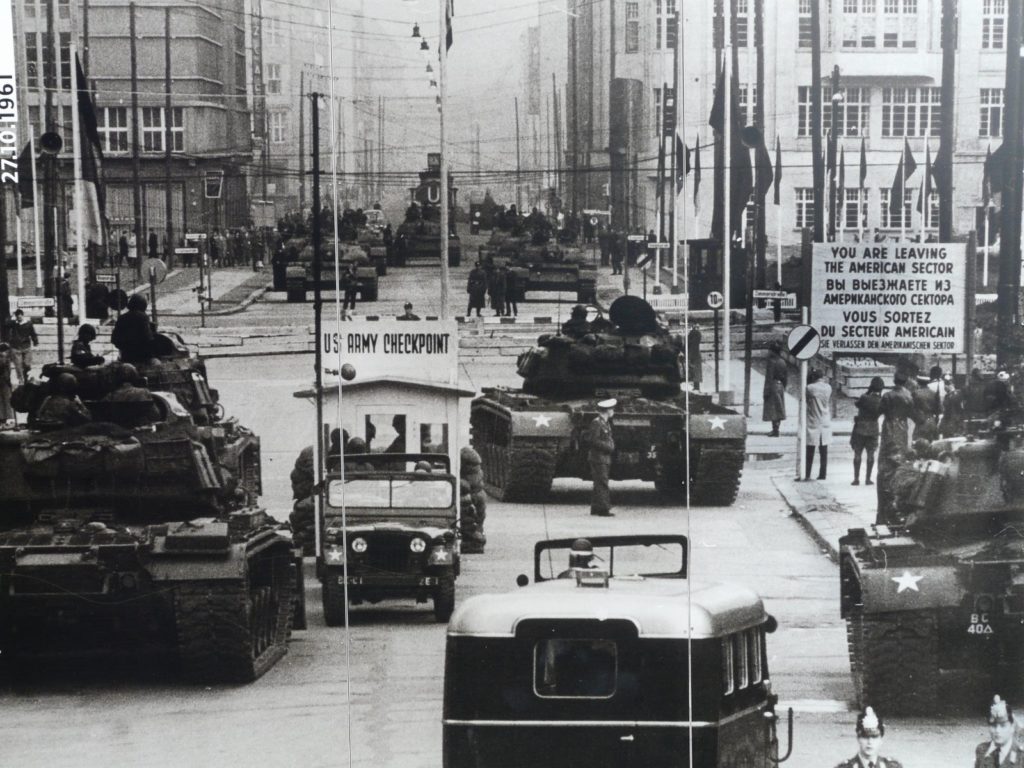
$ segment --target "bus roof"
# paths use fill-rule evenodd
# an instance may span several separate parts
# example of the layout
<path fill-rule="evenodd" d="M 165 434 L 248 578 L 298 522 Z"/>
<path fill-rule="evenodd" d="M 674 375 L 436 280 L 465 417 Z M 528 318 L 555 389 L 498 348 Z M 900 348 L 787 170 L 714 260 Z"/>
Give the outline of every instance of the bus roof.
<path fill-rule="evenodd" d="M 578 586 L 575 579 L 555 579 L 503 594 L 485 594 L 468 599 L 458 608 L 449 625 L 448 635 L 512 637 L 521 620 L 623 619 L 633 622 L 641 637 L 656 638 L 704 639 L 724 636 L 762 623 L 769 620 L 761 599 L 752 589 L 736 584 L 695 584 L 683 579 L 633 578 L 610 578 L 607 588 Z M 693 631 L 688 631 L 688 610 Z"/>

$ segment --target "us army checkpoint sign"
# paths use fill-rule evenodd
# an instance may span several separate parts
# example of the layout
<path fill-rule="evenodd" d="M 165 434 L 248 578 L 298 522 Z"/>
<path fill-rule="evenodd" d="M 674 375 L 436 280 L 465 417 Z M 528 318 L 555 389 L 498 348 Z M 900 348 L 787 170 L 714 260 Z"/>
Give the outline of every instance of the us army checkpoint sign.
<path fill-rule="evenodd" d="M 821 336 L 821 349 L 838 352 L 881 353 L 887 352 L 955 354 L 964 352 L 964 338 L 966 290 L 966 248 L 964 243 L 904 243 L 814 244 L 811 299 L 811 319 Z"/>
<path fill-rule="evenodd" d="M 343 321 L 339 324 L 325 320 L 322 332 L 324 376 L 326 380 L 336 380 L 340 366 L 349 363 L 355 367 L 356 373 L 355 381 L 385 378 L 454 385 L 458 383 L 458 327 L 456 321 L 411 321 L 354 319 Z"/>

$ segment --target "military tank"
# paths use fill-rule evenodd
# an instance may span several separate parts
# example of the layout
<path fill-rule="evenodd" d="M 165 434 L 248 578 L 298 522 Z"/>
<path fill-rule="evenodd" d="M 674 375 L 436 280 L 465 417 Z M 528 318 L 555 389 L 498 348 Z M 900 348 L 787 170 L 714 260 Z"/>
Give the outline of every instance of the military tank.
<path fill-rule="evenodd" d="M 590 478 L 585 432 L 597 413 L 596 402 L 613 396 L 619 399 L 612 427 L 616 447 L 609 478 L 651 480 L 658 490 L 674 500 L 682 499 L 688 487 L 692 503 L 700 505 L 731 505 L 737 496 L 745 454 L 746 424 L 744 416 L 712 402 L 710 395 L 681 391 L 685 370 L 684 342 L 660 326 L 653 308 L 637 296 L 622 296 L 611 305 L 607 316 L 571 330 L 578 338 L 561 334 L 540 336 L 537 347 L 518 356 L 518 373 L 525 380 L 521 389 L 487 388 L 471 405 L 472 447 L 481 455 L 486 489 L 492 496 L 509 501 L 544 501 L 555 477 Z"/>
<path fill-rule="evenodd" d="M 355 278 L 359 301 L 377 301 L 379 288 L 378 269 L 371 260 L 367 250 L 355 243 L 341 242 L 339 246 L 338 266 L 343 270 L 355 266 Z M 309 242 L 300 249 L 295 260 L 288 263 L 285 270 L 285 286 L 288 301 L 301 302 L 306 300 L 307 293 L 315 288 L 312 244 Z M 320 286 L 322 290 L 334 291 L 336 284 L 334 240 L 324 240 L 320 277 Z"/>
<path fill-rule="evenodd" d="M 396 255 L 393 261 L 399 266 L 405 266 L 411 259 L 427 259 L 439 262 L 441 249 L 440 224 L 435 220 L 420 220 L 406 221 L 399 225 L 396 232 L 396 240 L 393 245 Z M 455 234 L 450 234 L 448 241 L 448 266 L 456 267 L 461 264 L 461 239 Z"/>
<path fill-rule="evenodd" d="M 259 438 L 237 423 L 195 401 L 198 420 L 172 391 L 137 389 L 133 403 L 103 398 L 125 369 L 119 362 L 96 368 L 45 366 L 43 375 L 53 382 L 75 381 L 93 420 L 77 426 L 48 425 L 36 418 L 40 402 L 35 392 L 21 392 L 16 399 L 28 413 L 28 428 L 0 431 L 0 482 L 4 498 L 0 526 L 0 671 L 14 672 L 25 662 L 94 655 L 131 655 L 155 652 L 173 660 L 183 677 L 199 682 L 248 682 L 259 677 L 284 655 L 291 627 L 303 627 L 300 562 L 293 553 L 291 538 L 256 502 L 261 489 Z M 143 367 L 185 371 L 184 358 L 168 358 Z M 198 366 L 191 366 L 189 378 L 202 375 Z"/>
<path fill-rule="evenodd" d="M 525 301 L 528 292 L 545 291 L 575 292 L 577 302 L 593 304 L 596 300 L 597 267 L 578 251 L 563 248 L 545 241 L 536 243 L 530 235 L 515 235 L 495 230 L 486 245 L 479 247 L 480 261 L 499 267 L 506 266 L 516 277 L 517 294 L 516 301 Z"/>
<path fill-rule="evenodd" d="M 893 524 L 852 529 L 840 539 L 841 614 L 846 619 L 851 670 L 859 703 L 907 714 L 932 712 L 939 707 L 941 687 L 954 686 L 957 700 L 965 701 L 975 694 L 979 705 L 996 690 L 1024 688 L 1024 495 L 1024 427 L 994 427 L 972 435 L 922 442 L 896 472 L 894 479 L 897 519 Z"/>

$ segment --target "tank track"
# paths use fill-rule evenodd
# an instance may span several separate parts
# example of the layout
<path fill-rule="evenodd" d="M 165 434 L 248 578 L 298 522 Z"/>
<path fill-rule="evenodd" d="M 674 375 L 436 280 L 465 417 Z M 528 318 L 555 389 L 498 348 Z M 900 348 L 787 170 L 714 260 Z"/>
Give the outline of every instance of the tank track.
<path fill-rule="evenodd" d="M 554 476 L 558 452 L 557 441 L 513 439 L 511 446 L 488 445 L 482 453 L 484 472 L 484 488 L 492 496 L 500 500 L 511 502 L 541 502 L 547 500 Z M 481 447 L 475 446 L 479 452 Z"/>
<path fill-rule="evenodd" d="M 937 618 L 932 611 L 913 611 L 864 615 L 863 609 L 856 609 L 848 620 L 847 630 L 852 673 L 860 707 L 873 706 L 883 711 L 910 714 L 922 714 L 934 712 L 938 699 L 939 670 L 938 665 L 938 635 Z"/>
<path fill-rule="evenodd" d="M 180 668 L 183 676 L 197 682 L 247 683 L 258 678 L 286 653 L 293 612 L 295 580 L 290 570 L 290 559 L 283 553 L 269 549 L 249 562 L 249 578 L 242 581 L 179 582 L 174 587 L 174 600 Z M 270 558 L 271 584 L 257 586 L 250 583 L 255 561 L 261 558 Z"/>
<path fill-rule="evenodd" d="M 735 501 L 739 490 L 745 457 L 743 448 L 700 446 L 691 446 L 691 461 L 695 468 L 690 477 L 690 503 L 697 506 L 731 506 Z"/>

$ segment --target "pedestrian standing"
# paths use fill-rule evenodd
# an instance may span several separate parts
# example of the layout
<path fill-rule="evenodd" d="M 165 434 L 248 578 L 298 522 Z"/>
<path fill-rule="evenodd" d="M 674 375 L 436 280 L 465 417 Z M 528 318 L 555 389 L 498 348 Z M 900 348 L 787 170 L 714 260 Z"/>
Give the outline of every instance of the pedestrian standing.
<path fill-rule="evenodd" d="M 945 437 L 955 436 L 962 433 L 964 426 L 964 392 L 955 388 L 952 375 L 948 373 L 943 376 L 944 391 L 943 398 L 943 413 L 939 425 L 940 436 Z"/>
<path fill-rule="evenodd" d="M 127 239 L 127 247 L 126 256 L 127 264 L 134 269 L 135 269 L 138 262 L 138 245 L 136 235 L 134 231 L 129 231 Z"/>
<path fill-rule="evenodd" d="M 700 391 L 703 373 L 702 368 L 702 359 L 701 348 L 702 336 L 699 328 L 695 325 L 688 333 L 686 339 L 686 353 L 687 375 L 690 383 L 694 390 Z"/>
<path fill-rule="evenodd" d="M 766 366 L 763 393 L 763 421 L 770 422 L 773 427 L 768 437 L 778 437 L 780 424 L 786 418 L 785 399 L 785 391 L 788 378 L 788 365 L 781 355 L 782 347 L 778 341 L 772 341 L 769 345 L 769 355 Z"/>
<path fill-rule="evenodd" d="M 495 310 L 495 316 L 504 316 L 505 312 L 505 306 L 506 284 L 505 275 L 502 269 L 494 269 L 491 274 L 488 288 L 491 299 L 491 307 Z"/>
<path fill-rule="evenodd" d="M 7 425 L 15 420 L 15 413 L 11 404 L 12 386 L 11 372 L 12 354 L 11 347 L 5 342 L 0 342 L 0 427 Z"/>
<path fill-rule="evenodd" d="M 154 230 L 150 227 L 148 237 L 148 254 L 149 258 L 157 258 L 159 255 L 159 240 L 157 235 Z"/>
<path fill-rule="evenodd" d="M 897 373 L 893 380 L 894 386 L 881 396 L 880 411 L 883 418 L 880 433 L 877 479 L 877 503 L 876 524 L 888 524 L 897 520 L 894 507 L 893 478 L 909 446 L 909 424 L 915 414 L 914 404 L 910 393 L 906 387 L 907 380 L 905 374 Z"/>
<path fill-rule="evenodd" d="M 815 450 L 817 446 L 820 460 L 818 480 L 825 480 L 827 476 L 828 449 L 831 439 L 831 407 L 832 387 L 823 377 L 821 371 L 815 370 L 810 372 L 806 392 L 806 442 L 805 455 L 806 461 L 805 480 L 810 480 Z"/>
<path fill-rule="evenodd" d="M 885 732 L 885 727 L 880 717 L 877 716 L 872 707 L 868 706 L 857 718 L 856 732 L 858 745 L 858 753 L 853 757 L 839 764 L 836 768 L 901 768 L 901 763 L 895 759 L 881 756 L 880 752 Z"/>
<path fill-rule="evenodd" d="M 126 231 L 122 231 L 118 241 L 119 266 L 123 266 L 128 263 L 129 253 L 129 243 L 128 236 Z"/>
<path fill-rule="evenodd" d="M 468 318 L 475 308 L 477 317 L 481 316 L 480 312 L 484 306 L 487 287 L 487 279 L 479 261 L 475 264 L 468 277 L 467 284 L 468 302 L 466 314 Z"/>
<path fill-rule="evenodd" d="M 355 264 L 349 264 L 342 273 L 340 281 L 344 292 L 343 305 L 342 307 L 343 311 L 349 309 L 355 310 L 356 306 L 356 296 L 359 291 L 357 270 Z"/>
<path fill-rule="evenodd" d="M 851 485 L 859 485 L 860 471 L 862 458 L 865 453 L 867 459 L 865 475 L 865 485 L 873 485 L 872 475 L 879 438 L 879 427 L 878 420 L 880 415 L 881 399 L 884 383 L 881 377 L 872 377 L 868 390 L 859 397 L 855 403 L 857 409 L 850 438 L 850 444 L 854 452 L 853 462 L 854 478 Z"/>
<path fill-rule="evenodd" d="M 514 272 L 507 267 L 507 265 L 500 268 L 505 277 L 506 289 L 506 315 L 510 315 L 518 316 L 518 293 L 520 289 L 518 285 L 518 280 Z"/>
<path fill-rule="evenodd" d="M 610 246 L 610 255 L 613 275 L 618 275 L 622 274 L 623 255 L 620 247 L 617 241 L 613 241 Z"/>
<path fill-rule="evenodd" d="M 1015 728 L 1013 714 L 1009 705 L 997 694 L 989 707 L 987 717 L 990 739 L 976 746 L 975 768 L 1021 768 L 1024 764 L 1024 754 L 1014 743 Z"/>
<path fill-rule="evenodd" d="M 609 486 L 610 465 L 615 446 L 610 422 L 614 415 L 614 410 L 618 400 L 611 398 L 597 403 L 598 414 L 589 424 L 586 434 L 586 442 L 593 486 L 590 514 L 596 516 L 612 517 Z"/>
<path fill-rule="evenodd" d="M 32 364 L 32 347 L 38 346 L 38 338 L 34 326 L 33 321 L 25 316 L 24 311 L 19 308 L 15 312 L 8 329 L 8 339 L 11 350 L 11 359 L 19 385 L 26 383 Z"/>

